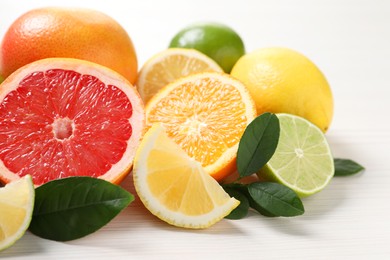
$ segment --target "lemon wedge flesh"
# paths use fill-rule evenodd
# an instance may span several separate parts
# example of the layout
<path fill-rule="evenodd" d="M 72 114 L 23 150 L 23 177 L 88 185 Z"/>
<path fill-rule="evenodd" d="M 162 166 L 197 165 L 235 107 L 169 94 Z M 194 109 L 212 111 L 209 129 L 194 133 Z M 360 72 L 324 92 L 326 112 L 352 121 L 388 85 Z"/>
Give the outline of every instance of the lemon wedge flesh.
<path fill-rule="evenodd" d="M 12 245 L 20 238 L 21 238 L 29 226 L 33 211 L 34 205 L 35 191 L 31 176 L 29 175 L 24 176 L 24 177 L 10 183 L 0 189 L 0 251 L 4 250 Z"/>
<path fill-rule="evenodd" d="M 168 84 L 180 78 L 193 74 L 204 72 L 223 72 L 223 71 L 216 62 L 204 54 L 194 49 L 176 48 L 169 48 L 151 57 L 142 67 L 137 77 L 136 86 L 142 99 L 146 103 L 161 89 Z"/>
<path fill-rule="evenodd" d="M 153 125 L 145 135 L 141 144 L 138 149 L 136 154 L 133 172 L 134 184 L 137 192 L 141 200 L 147 209 L 153 214 L 162 220 L 172 225 L 180 227 L 198 229 L 209 227 L 228 215 L 231 211 L 239 205 L 239 201 L 229 196 L 223 189 L 216 180 L 204 171 L 200 163 L 188 156 L 172 139 L 168 137 L 163 126 L 158 123 Z"/>

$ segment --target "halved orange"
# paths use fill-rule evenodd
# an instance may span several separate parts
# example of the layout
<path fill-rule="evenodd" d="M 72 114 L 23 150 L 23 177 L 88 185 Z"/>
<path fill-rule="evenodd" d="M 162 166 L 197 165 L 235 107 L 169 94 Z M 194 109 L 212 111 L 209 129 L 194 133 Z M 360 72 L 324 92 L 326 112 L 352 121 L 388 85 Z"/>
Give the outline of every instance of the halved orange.
<path fill-rule="evenodd" d="M 235 170 L 236 155 L 239 141 L 246 127 L 257 116 L 254 102 L 245 86 L 240 82 L 226 74 L 211 72 L 191 75 L 180 79 L 168 85 L 159 91 L 146 105 L 146 114 L 147 128 L 159 121 L 165 128 L 168 136 L 172 138 L 190 157 L 201 163 L 206 172 L 217 180 L 221 180 Z"/>
<path fill-rule="evenodd" d="M 143 134 L 145 119 L 143 103 L 137 91 L 126 79 L 110 69 L 90 62 L 75 59 L 51 58 L 34 62 L 19 69 L 6 79 L 0 86 L 0 180 L 7 183 L 27 174 L 31 175 L 35 185 L 40 185 L 54 179 L 71 176 L 87 176 L 98 177 L 114 183 L 120 182 L 129 172 L 132 166 L 135 151 Z"/>
<path fill-rule="evenodd" d="M 223 72 L 222 68 L 213 60 L 204 54 L 194 49 L 176 48 L 169 48 L 153 56 L 144 64 L 139 73 L 137 79 L 136 86 L 144 102 L 146 103 L 162 88 L 168 84 L 179 78 L 193 74 L 203 72 Z"/>

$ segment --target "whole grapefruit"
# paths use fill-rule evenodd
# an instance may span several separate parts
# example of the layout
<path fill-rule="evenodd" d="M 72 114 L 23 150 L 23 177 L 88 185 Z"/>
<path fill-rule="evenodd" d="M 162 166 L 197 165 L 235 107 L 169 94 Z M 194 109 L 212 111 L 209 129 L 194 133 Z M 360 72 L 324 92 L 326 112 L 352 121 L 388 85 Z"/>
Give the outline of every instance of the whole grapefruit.
<path fill-rule="evenodd" d="M 32 10 L 24 14 L 14 21 L 4 36 L 1 46 L 0 61 L 0 77 L 6 78 L 13 72 L 24 65 L 40 59 L 55 57 L 77 58 L 97 63 L 112 69 L 119 73 L 132 83 L 134 83 L 137 75 L 137 59 L 134 47 L 131 39 L 125 30 L 120 24 L 110 17 L 98 11 L 87 9 L 63 8 L 57 8 L 51 7 Z"/>

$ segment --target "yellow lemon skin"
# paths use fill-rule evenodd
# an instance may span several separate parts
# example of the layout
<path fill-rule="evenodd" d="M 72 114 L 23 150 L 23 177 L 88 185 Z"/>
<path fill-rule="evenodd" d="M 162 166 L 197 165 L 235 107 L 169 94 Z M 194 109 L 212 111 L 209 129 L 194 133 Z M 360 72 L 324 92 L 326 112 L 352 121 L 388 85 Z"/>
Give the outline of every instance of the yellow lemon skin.
<path fill-rule="evenodd" d="M 319 127 L 323 132 L 327 131 L 332 121 L 334 104 L 331 89 L 325 77 L 315 64 L 302 54 L 291 49 L 279 47 L 273 47 L 271 48 L 263 48 L 247 54 L 241 57 L 234 66 L 231 72 L 231 75 L 244 83 L 255 101 L 258 115 L 265 112 L 280 113 L 288 113 L 303 117 Z"/>

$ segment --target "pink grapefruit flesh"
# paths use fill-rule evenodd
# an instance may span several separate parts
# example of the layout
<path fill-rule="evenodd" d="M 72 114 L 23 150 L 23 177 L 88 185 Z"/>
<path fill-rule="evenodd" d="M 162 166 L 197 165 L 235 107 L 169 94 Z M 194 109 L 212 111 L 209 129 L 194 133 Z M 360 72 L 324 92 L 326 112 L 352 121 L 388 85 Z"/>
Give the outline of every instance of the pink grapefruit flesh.
<path fill-rule="evenodd" d="M 119 182 L 130 170 L 137 145 L 142 135 L 144 122 L 144 114 L 142 102 L 134 87 L 118 74 L 104 67 L 88 62 L 71 59 L 47 59 L 33 63 L 22 68 L 10 76 L 0 87 L 0 178 L 6 183 L 30 173 L 36 186 L 55 179 L 72 176 L 83 176 L 100 177 L 112 182 Z"/>

